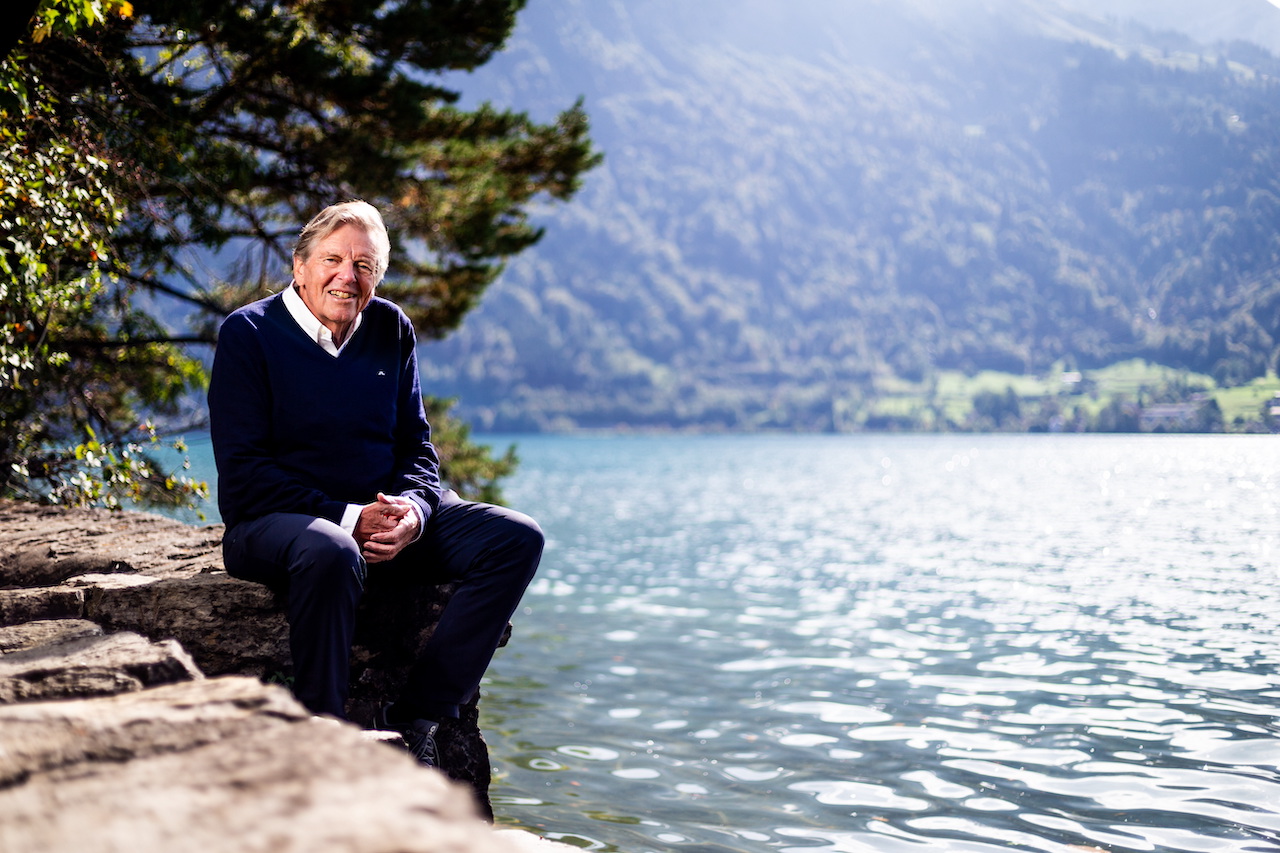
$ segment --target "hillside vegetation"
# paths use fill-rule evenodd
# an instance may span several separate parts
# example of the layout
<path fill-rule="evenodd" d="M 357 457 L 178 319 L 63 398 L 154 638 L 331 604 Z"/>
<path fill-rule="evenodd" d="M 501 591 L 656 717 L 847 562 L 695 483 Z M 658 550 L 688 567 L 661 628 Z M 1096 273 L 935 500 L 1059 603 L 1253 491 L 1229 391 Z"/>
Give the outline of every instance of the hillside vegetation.
<path fill-rule="evenodd" d="M 624 3 L 561 0 L 529 5 L 507 50 L 461 88 L 474 95 L 540 112 L 582 94 L 604 160 L 572 204 L 545 214 L 543 242 L 513 262 L 458 334 L 424 349 L 424 375 L 433 392 L 462 398 L 458 411 L 482 429 L 663 428 L 758 429 L 975 428 L 1106 428 L 1105 402 L 1083 405 L 1096 370 L 1136 360 L 1177 370 L 1116 400 L 1115 418 L 1142 402 L 1206 400 L 1196 394 L 1265 383 L 1280 353 L 1280 62 L 1262 47 L 1242 42 L 1212 45 L 1077 13 L 1044 1 L 708 0 L 628 0 Z M 1018 419 L 983 418 L 976 385 L 961 406 L 939 390 L 993 371 L 1048 385 L 1027 389 Z M 1214 420 L 1230 429 L 1258 419 L 1266 400 Z M 1038 407 L 1067 393 L 1056 415 Z M 1085 378 L 1076 389 L 1060 387 L 1077 372 Z"/>

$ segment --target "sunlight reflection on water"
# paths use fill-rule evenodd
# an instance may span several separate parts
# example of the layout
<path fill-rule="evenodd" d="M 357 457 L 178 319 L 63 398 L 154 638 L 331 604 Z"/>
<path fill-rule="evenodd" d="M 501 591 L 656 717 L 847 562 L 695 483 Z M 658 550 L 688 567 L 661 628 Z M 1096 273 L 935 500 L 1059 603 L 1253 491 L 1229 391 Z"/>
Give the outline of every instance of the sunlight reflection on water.
<path fill-rule="evenodd" d="M 1268 850 L 1280 845 L 1280 691 L 1276 559 L 1280 444 L 1270 437 L 860 436 L 856 437 L 519 438 L 522 467 L 506 496 L 538 517 L 550 537 L 542 571 L 515 620 L 515 641 L 498 656 L 485 689 L 485 726 L 499 777 L 492 791 L 499 818 L 593 850 L 825 850 Z"/>

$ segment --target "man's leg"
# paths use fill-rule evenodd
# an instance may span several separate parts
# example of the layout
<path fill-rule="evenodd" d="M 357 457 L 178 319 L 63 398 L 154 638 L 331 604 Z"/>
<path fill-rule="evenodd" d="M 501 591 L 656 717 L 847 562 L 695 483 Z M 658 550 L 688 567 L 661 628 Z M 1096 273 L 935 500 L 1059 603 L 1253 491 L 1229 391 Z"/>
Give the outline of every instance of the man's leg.
<path fill-rule="evenodd" d="M 356 608 L 364 587 L 365 563 L 353 538 L 337 525 L 325 519 L 300 514 L 278 513 L 235 526 L 223 540 L 224 562 L 230 576 L 263 583 L 286 594 L 294 677 L 293 693 L 311 712 L 344 718 L 349 676 L 349 660 L 354 631 Z"/>
<path fill-rule="evenodd" d="M 433 582 L 454 582 L 458 584 L 425 647 L 409 674 L 404 691 L 392 710 L 395 719 L 406 721 L 416 718 L 435 720 L 458 717 L 459 707 L 474 698 L 481 679 L 524 592 L 536 572 L 544 543 L 542 531 L 529 516 L 502 507 L 464 501 L 451 491 L 445 495 L 422 537 L 395 560 L 395 570 Z"/>

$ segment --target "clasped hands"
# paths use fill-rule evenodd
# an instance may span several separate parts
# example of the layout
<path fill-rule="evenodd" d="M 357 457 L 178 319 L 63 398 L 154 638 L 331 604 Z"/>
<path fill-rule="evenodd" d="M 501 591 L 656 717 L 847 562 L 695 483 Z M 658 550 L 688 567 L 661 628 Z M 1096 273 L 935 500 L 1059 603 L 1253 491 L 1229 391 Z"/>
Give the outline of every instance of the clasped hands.
<path fill-rule="evenodd" d="M 383 562 L 393 559 L 400 551 L 417 537 L 419 526 L 419 515 L 414 510 L 412 501 L 406 498 L 378 493 L 376 502 L 362 506 L 354 533 L 354 537 L 366 562 L 371 563 Z"/>

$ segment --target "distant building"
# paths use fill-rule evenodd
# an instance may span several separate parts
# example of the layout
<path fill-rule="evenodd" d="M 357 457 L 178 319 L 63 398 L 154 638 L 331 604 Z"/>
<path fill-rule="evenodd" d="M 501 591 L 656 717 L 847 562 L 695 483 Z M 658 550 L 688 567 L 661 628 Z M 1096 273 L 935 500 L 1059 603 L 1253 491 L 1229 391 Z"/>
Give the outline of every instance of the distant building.
<path fill-rule="evenodd" d="M 1191 402 L 1156 404 L 1143 407 L 1139 415 L 1139 429 L 1144 432 L 1166 431 L 1171 432 L 1185 431 L 1197 425 L 1199 412 L 1203 400 Z"/>

